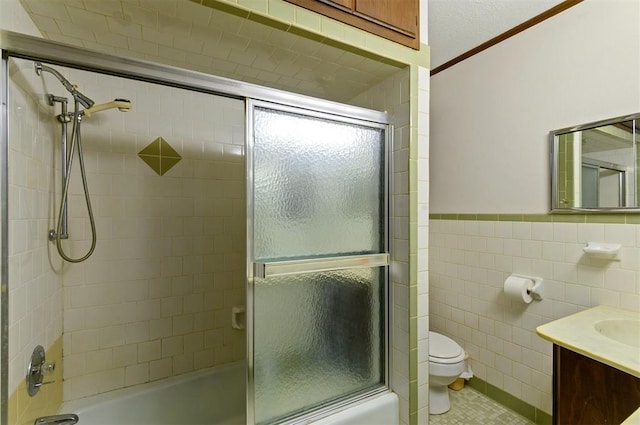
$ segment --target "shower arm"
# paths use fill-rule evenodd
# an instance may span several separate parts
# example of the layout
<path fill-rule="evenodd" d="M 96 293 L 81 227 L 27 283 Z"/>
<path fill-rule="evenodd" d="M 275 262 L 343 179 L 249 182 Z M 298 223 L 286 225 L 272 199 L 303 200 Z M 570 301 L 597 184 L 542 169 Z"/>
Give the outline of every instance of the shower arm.
<path fill-rule="evenodd" d="M 41 75 L 43 71 L 49 72 L 57 78 L 67 90 L 71 93 L 75 100 L 76 100 L 86 108 L 90 108 L 95 102 L 77 90 L 76 86 L 72 84 L 63 76 L 58 71 L 39 62 L 34 62 L 35 70 L 37 75 Z"/>

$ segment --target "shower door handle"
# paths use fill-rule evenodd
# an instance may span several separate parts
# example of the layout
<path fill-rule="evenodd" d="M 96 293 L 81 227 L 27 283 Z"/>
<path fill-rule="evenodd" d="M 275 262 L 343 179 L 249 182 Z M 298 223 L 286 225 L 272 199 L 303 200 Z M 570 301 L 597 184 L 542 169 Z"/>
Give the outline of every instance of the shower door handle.
<path fill-rule="evenodd" d="M 254 277 L 259 278 L 265 278 L 278 276 L 330 271 L 346 269 L 380 267 L 389 265 L 389 253 L 381 253 L 379 254 L 370 254 L 350 256 L 345 256 L 327 257 L 308 259 L 267 262 L 258 262 L 254 263 Z"/>

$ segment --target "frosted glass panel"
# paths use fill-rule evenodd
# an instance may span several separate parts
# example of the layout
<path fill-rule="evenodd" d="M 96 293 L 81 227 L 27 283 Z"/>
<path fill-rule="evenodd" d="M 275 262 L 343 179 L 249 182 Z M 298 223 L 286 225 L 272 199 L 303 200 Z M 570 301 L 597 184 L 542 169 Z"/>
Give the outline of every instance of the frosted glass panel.
<path fill-rule="evenodd" d="M 384 251 L 384 168 L 384 129 L 344 123 L 268 109 L 256 108 L 254 118 L 254 169 L 255 259 L 288 258 L 349 253 L 375 253 Z"/>
<path fill-rule="evenodd" d="M 259 279 L 255 282 L 254 353 L 255 407 L 256 423 L 267 423 L 321 405 L 378 387 L 384 382 L 384 287 L 386 268 L 365 268 L 350 270 Z"/>
<path fill-rule="evenodd" d="M 253 405 L 249 415 L 259 424 L 278 422 L 384 386 L 386 369 L 386 291 L 388 267 L 381 267 L 371 258 L 386 258 L 386 236 L 386 127 L 362 121 L 345 122 L 253 105 L 253 139 L 250 155 L 253 173 L 253 247 L 250 259 L 255 266 L 253 284 L 252 356 L 250 370 Z M 264 270 L 279 270 L 282 274 L 268 274 Z"/>

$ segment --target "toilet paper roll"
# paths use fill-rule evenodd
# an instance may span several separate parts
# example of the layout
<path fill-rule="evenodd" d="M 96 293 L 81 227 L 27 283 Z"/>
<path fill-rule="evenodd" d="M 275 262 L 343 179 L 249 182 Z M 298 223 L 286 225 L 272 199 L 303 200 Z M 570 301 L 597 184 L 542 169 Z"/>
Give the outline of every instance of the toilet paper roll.
<path fill-rule="evenodd" d="M 514 276 L 509 276 L 504 283 L 504 292 L 507 297 L 512 300 L 528 304 L 532 302 L 532 297 L 528 291 L 533 288 L 534 283 L 531 279 Z"/>

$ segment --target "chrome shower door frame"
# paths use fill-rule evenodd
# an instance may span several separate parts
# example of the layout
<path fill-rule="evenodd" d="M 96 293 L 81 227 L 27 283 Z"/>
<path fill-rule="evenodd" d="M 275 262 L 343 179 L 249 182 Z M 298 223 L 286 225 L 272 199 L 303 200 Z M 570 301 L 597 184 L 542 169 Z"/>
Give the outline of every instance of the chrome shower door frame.
<path fill-rule="evenodd" d="M 389 219 L 393 215 L 389 198 L 391 194 L 393 128 L 387 113 L 256 85 L 231 79 L 156 63 L 110 55 L 9 31 L 0 30 L 0 201 L 0 342 L 0 425 L 7 425 L 8 389 L 8 294 L 10 289 L 8 262 L 8 151 L 9 142 L 8 115 L 8 60 L 12 57 L 36 61 L 173 87 L 243 100 L 248 111 L 254 105 L 263 102 L 283 108 L 293 108 L 333 119 L 386 126 L 385 135 L 386 143 L 385 158 L 386 168 L 385 189 L 386 193 L 385 216 L 386 253 L 391 252 L 389 241 L 390 236 Z M 389 286 L 390 279 L 388 275 L 385 289 L 385 322 L 384 326 L 385 352 L 385 387 L 367 394 L 361 395 L 332 406 L 328 409 L 297 419 L 307 422 L 343 408 L 378 393 L 389 391 L 391 355 L 389 348 L 391 339 L 390 331 L 391 301 Z M 247 338 L 251 345 L 247 347 L 248 372 L 251 370 L 252 352 L 252 302 L 249 293 L 254 275 L 253 266 L 247 260 Z M 253 182 L 250 156 L 246 154 L 247 182 Z M 253 395 L 247 391 L 248 410 L 253 411 Z M 245 145 L 248 151 L 252 133 L 247 131 Z M 253 231 L 251 221 L 247 216 L 247 230 Z M 253 243 L 247 239 L 247 250 Z M 247 114 L 246 120 L 247 130 L 250 126 Z M 252 381 L 252 374 L 248 373 L 247 380 Z"/>
<path fill-rule="evenodd" d="M 9 325 L 8 321 L 9 317 L 9 287 L 8 278 L 9 274 L 8 261 L 9 248 L 8 231 L 8 125 L 8 56 L 6 51 L 2 50 L 0 66 L 0 425 L 8 425 L 8 380 L 9 372 L 8 367 L 9 337 L 8 333 Z"/>
<path fill-rule="evenodd" d="M 389 219 L 393 216 L 390 199 L 392 184 L 393 168 L 391 159 L 393 150 L 393 128 L 386 113 L 366 110 L 353 106 L 341 105 L 336 109 L 337 104 L 318 102 L 313 108 L 301 107 L 288 102 L 284 103 L 265 100 L 249 99 L 246 104 L 246 176 L 247 240 L 246 267 L 247 279 L 246 312 L 247 328 L 247 425 L 256 424 L 255 405 L 255 384 L 254 367 L 255 331 L 254 327 L 255 299 L 255 279 L 304 272 L 337 270 L 355 267 L 386 267 L 384 290 L 383 294 L 386 305 L 384 309 L 384 334 L 380 336 L 384 341 L 384 380 L 382 387 L 335 402 L 306 414 L 302 414 L 276 423 L 289 425 L 304 424 L 323 418 L 380 393 L 389 392 L 391 361 L 390 338 L 391 302 L 389 286 L 391 281 L 390 270 L 391 260 Z M 385 192 L 383 209 L 384 233 L 384 253 L 354 256 L 326 258 L 324 263 L 317 260 L 298 260 L 261 263 L 254 258 L 254 181 L 254 148 L 253 111 L 255 107 L 260 107 L 346 123 L 382 128 L 385 134 L 384 159 L 385 163 L 383 188 Z"/>

